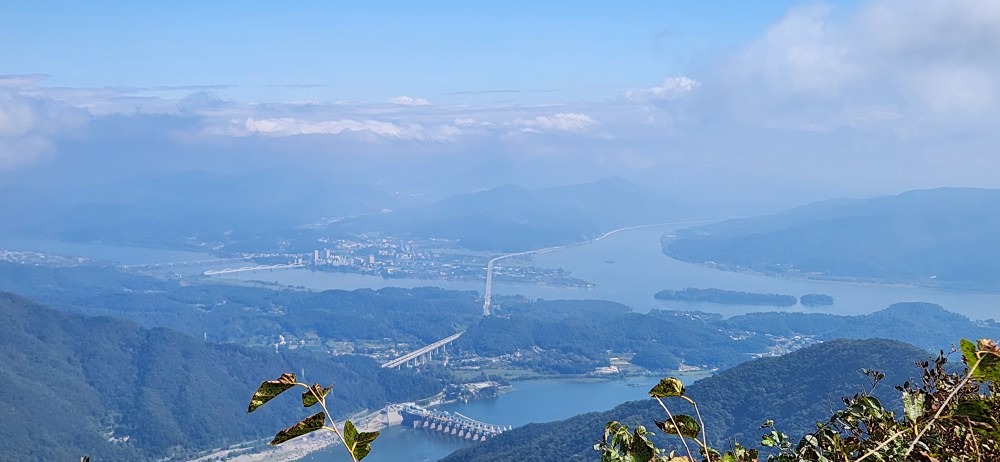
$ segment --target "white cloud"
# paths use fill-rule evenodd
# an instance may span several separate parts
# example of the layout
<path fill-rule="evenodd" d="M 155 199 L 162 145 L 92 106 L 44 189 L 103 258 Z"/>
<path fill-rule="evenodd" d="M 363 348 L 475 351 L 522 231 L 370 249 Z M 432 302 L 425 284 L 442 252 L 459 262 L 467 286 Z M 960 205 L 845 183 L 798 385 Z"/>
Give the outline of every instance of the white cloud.
<path fill-rule="evenodd" d="M 303 135 L 337 135 L 345 133 L 368 133 L 387 138 L 426 141 L 450 141 L 461 134 L 460 128 L 449 125 L 440 125 L 429 128 L 417 123 L 402 124 L 373 120 L 358 120 L 348 119 L 313 121 L 293 118 L 266 118 L 258 119 L 250 117 L 242 121 L 232 121 L 227 134 L 235 136 L 264 135 L 280 137 Z"/>
<path fill-rule="evenodd" d="M 0 91 L 0 169 L 9 169 L 33 163 L 38 159 L 52 153 L 55 145 L 54 138 L 65 131 L 74 129 L 86 120 L 85 114 L 81 111 L 51 101 L 14 92 Z"/>
<path fill-rule="evenodd" d="M 873 0 L 854 11 L 839 11 L 824 5 L 795 8 L 729 61 L 712 84 L 718 105 L 741 122 L 782 128 L 831 130 L 841 126 L 931 135 L 953 130 L 984 130 L 1000 112 L 1000 39 L 1000 3 L 965 0 L 932 0 L 916 2 L 897 0 Z M 871 116 L 871 109 L 896 115 L 890 119 Z"/>
<path fill-rule="evenodd" d="M 849 85 L 861 76 L 862 72 L 858 65 L 850 59 L 851 45 L 841 33 L 840 29 L 830 19 L 830 8 L 822 4 L 792 9 L 782 20 L 768 28 L 763 36 L 738 56 L 731 70 L 737 75 L 747 80 L 759 82 L 773 91 L 818 97 L 835 96 L 842 87 Z"/>
<path fill-rule="evenodd" d="M 624 93 L 625 99 L 632 101 L 642 101 L 671 100 L 680 98 L 695 90 L 702 84 L 698 81 L 686 76 L 680 76 L 678 77 L 671 77 L 664 80 L 661 85 L 649 88 L 637 90 L 628 89 Z"/>
<path fill-rule="evenodd" d="M 510 122 L 510 125 L 521 127 L 524 132 L 535 133 L 543 131 L 582 132 L 587 130 L 596 126 L 597 122 L 587 114 L 571 112 L 561 112 L 548 116 L 538 116 L 530 119 L 518 118 Z"/>
<path fill-rule="evenodd" d="M 49 77 L 45 74 L 20 74 L 18 75 L 0 75 L 0 88 L 16 89 L 33 86 Z"/>
<path fill-rule="evenodd" d="M 431 104 L 427 99 L 419 98 L 414 98 L 407 96 L 399 96 L 390 99 L 389 102 L 393 104 L 399 105 L 410 106 L 427 106 Z"/>

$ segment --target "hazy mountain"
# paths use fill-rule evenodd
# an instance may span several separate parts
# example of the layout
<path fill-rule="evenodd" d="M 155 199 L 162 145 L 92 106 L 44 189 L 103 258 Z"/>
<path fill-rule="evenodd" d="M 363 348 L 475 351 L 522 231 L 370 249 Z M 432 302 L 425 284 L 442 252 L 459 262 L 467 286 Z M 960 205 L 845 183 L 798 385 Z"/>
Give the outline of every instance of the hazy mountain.
<path fill-rule="evenodd" d="M 894 281 L 915 281 L 921 283 L 996 288 L 1000 277 L 1000 242 L 995 238 L 1000 232 L 1000 190 L 952 188 L 915 191 L 865 200 L 840 200 L 826 201 L 790 210 L 777 215 L 729 221 L 687 230 L 674 239 L 664 239 L 664 253 L 684 261 L 709 262 L 732 268 L 746 268 L 758 271 Z"/>
<path fill-rule="evenodd" d="M 261 236 L 294 235 L 299 227 L 341 217 L 376 212 L 384 208 L 416 204 L 419 200 L 370 185 L 354 184 L 350 177 L 327 177 L 306 171 L 289 169 L 273 169 L 268 171 L 225 173 L 190 171 L 141 175 L 97 184 L 78 184 L 10 187 L 0 190 L 0 214 L 8 218 L 0 222 L 0 233 L 16 234 L 83 242 L 99 242 L 156 247 L 191 247 L 203 242 L 213 246 L 222 243 L 252 241 Z"/>
<path fill-rule="evenodd" d="M 679 205 L 637 185 L 617 178 L 610 178 L 590 183 L 532 190 L 518 186 L 508 185 L 453 197 L 426 205 L 347 220 L 333 225 L 330 229 L 355 232 L 380 232 L 388 234 L 455 239 L 464 247 L 479 250 L 519 251 L 582 241 L 618 227 L 665 222 L 689 213 Z"/>
<path fill-rule="evenodd" d="M 815 428 L 816 421 L 825 420 L 840 404 L 840 397 L 852 395 L 870 386 L 860 368 L 876 369 L 886 373 L 886 381 L 875 389 L 881 402 L 898 404 L 898 393 L 892 388 L 920 372 L 913 363 L 930 358 L 929 352 L 901 342 L 885 340 L 837 340 L 812 346 L 783 356 L 753 360 L 697 382 L 688 388 L 687 394 L 696 400 L 704 417 L 709 439 L 724 447 L 730 438 L 751 446 L 759 443 L 761 423 L 772 418 L 780 430 L 795 436 Z M 495 462 L 592 461 L 599 457 L 592 447 L 600 438 L 605 424 L 613 419 L 654 429 L 653 418 L 664 420 L 663 410 L 652 399 L 624 403 L 608 411 L 584 414 L 561 421 L 520 427 L 479 445 L 457 451 L 445 458 L 441 462 Z M 676 412 L 694 413 L 678 401 L 667 400 Z M 658 447 L 680 446 L 676 441 L 656 437 Z M 647 390 L 636 389 L 636 399 L 645 398 Z"/>
<path fill-rule="evenodd" d="M 291 399 L 246 415 L 247 402 L 259 383 L 288 371 L 306 374 L 305 379 L 336 384 L 331 402 L 338 413 L 425 397 L 442 389 L 439 382 L 407 371 L 387 370 L 368 358 L 352 357 L 325 358 L 212 344 L 164 329 L 144 329 L 126 321 L 103 317 L 87 317 L 54 310 L 8 293 L 0 293 L 0 381 L 4 389 L 0 407 L 0 460 L 77 460 L 86 453 L 96 460 L 147 460 L 268 436 L 307 415 Z"/>

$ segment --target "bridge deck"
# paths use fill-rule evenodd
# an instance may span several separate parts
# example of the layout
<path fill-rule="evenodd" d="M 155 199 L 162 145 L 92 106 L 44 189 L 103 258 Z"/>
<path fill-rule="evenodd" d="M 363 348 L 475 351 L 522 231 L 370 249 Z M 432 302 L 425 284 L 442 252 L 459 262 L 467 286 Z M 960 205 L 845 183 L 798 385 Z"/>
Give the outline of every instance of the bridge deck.
<path fill-rule="evenodd" d="M 425 346 L 417 350 L 413 351 L 391 361 L 382 364 L 382 368 L 397 367 L 409 361 L 417 358 L 427 353 L 437 349 L 459 338 L 464 332 L 460 332 Z"/>

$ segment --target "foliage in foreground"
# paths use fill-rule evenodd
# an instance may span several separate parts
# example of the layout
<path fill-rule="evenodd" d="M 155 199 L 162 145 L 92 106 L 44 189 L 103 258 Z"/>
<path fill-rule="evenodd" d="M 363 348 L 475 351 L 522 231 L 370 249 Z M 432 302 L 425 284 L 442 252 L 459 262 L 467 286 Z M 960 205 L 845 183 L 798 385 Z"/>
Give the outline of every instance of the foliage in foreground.
<path fill-rule="evenodd" d="M 247 412 L 251 413 L 286 390 L 299 386 L 306 389 L 301 396 L 302 407 L 310 407 L 319 403 L 323 410 L 306 418 L 294 425 L 278 432 L 269 444 L 277 445 L 300 436 L 319 430 L 327 430 L 337 435 L 354 462 L 358 462 L 368 455 L 371 450 L 371 443 L 379 436 L 379 432 L 359 432 L 350 420 L 345 421 L 343 429 L 339 431 L 327 408 L 326 398 L 333 387 L 323 387 L 318 384 L 308 385 L 297 381 L 295 374 L 285 372 L 278 379 L 262 382 L 250 400 Z M 329 418 L 330 425 L 326 426 Z"/>
<path fill-rule="evenodd" d="M 886 409 L 871 392 L 885 375 L 876 371 L 864 370 L 871 382 L 871 387 L 844 400 L 845 408 L 834 412 L 827 422 L 818 423 L 816 431 L 805 435 L 794 446 L 787 435 L 776 430 L 771 420 L 760 427 L 770 431 L 762 437 L 761 445 L 775 450 L 766 457 L 769 462 L 884 461 L 910 460 L 924 462 L 953 461 L 1000 461 L 1000 349 L 994 341 L 983 339 L 976 343 L 962 339 L 959 349 L 966 367 L 963 374 L 950 373 L 945 368 L 947 358 L 943 351 L 933 363 L 926 361 L 919 364 L 923 371 L 920 384 L 907 382 L 895 388 L 902 394 L 903 414 L 899 419 L 893 411 Z M 654 420 L 657 427 L 665 433 L 677 436 L 684 447 L 684 454 L 666 453 L 654 446 L 645 427 L 639 425 L 633 430 L 614 420 L 605 426 L 604 439 L 593 447 L 602 454 L 601 462 L 693 462 L 697 453 L 704 462 L 757 462 L 760 458 L 758 451 L 733 443 L 731 448 L 723 453 L 709 445 L 703 431 L 704 424 L 696 402 L 685 395 L 682 383 L 677 378 L 664 378 L 648 394 L 658 401 L 668 417 L 664 422 Z M 673 414 L 664 402 L 663 398 L 676 398 L 688 402 L 694 409 L 697 419 L 687 415 Z"/>

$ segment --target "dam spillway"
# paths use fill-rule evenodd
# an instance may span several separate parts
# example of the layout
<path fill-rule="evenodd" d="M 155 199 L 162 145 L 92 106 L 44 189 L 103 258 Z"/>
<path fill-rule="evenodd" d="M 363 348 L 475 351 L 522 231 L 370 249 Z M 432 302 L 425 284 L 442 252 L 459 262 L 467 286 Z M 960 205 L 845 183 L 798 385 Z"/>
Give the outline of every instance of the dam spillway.
<path fill-rule="evenodd" d="M 427 430 L 472 441 L 484 441 L 512 428 L 481 422 L 458 413 L 450 413 L 446 411 L 431 410 L 414 405 L 406 405 L 400 411 L 402 418 L 402 425 L 408 428 Z"/>

